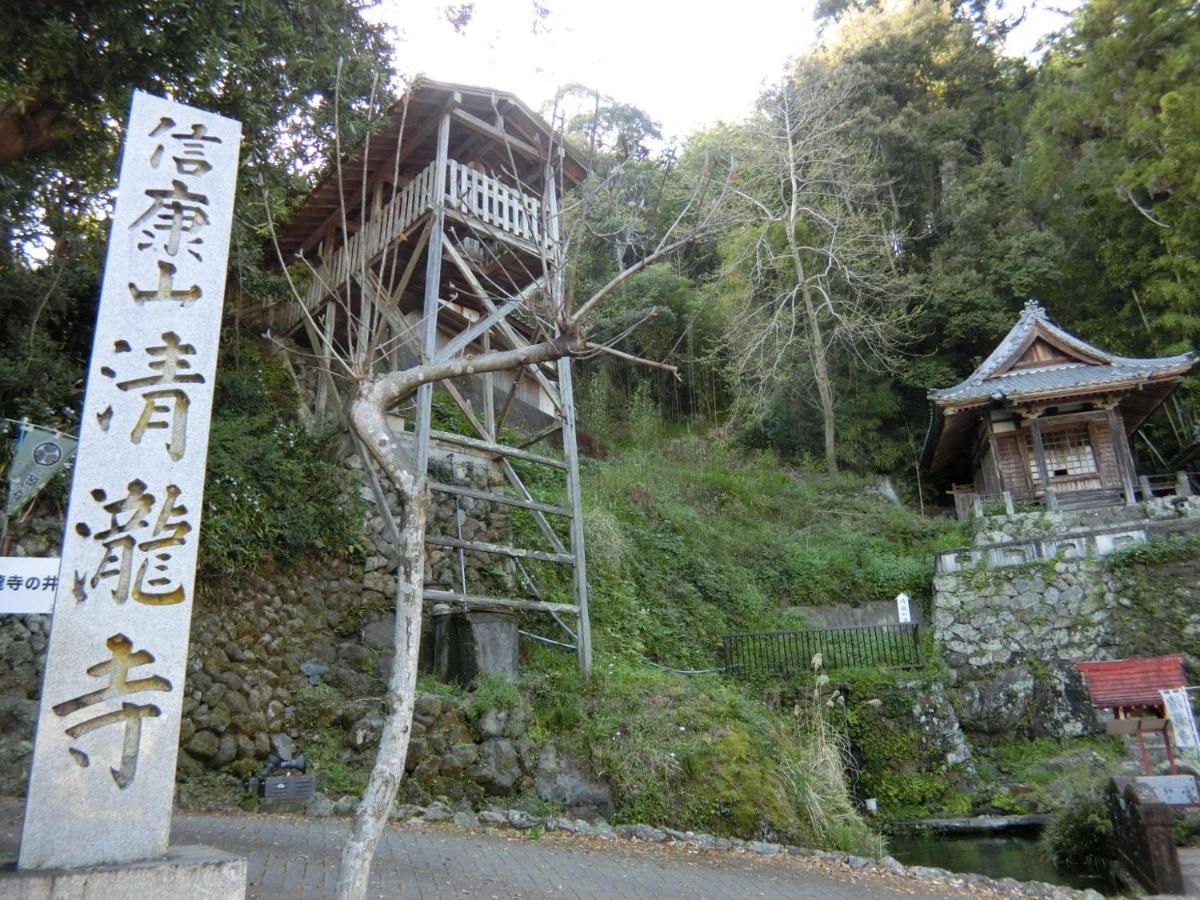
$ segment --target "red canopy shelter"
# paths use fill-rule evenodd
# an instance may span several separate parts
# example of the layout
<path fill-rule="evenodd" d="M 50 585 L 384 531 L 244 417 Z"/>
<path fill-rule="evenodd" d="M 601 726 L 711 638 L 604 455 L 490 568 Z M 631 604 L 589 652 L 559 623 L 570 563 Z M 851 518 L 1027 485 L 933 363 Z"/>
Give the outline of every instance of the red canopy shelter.
<path fill-rule="evenodd" d="M 1158 657 L 1076 663 L 1076 667 L 1083 674 L 1092 704 L 1097 707 L 1112 709 L 1115 722 L 1109 723 L 1108 732 L 1114 734 L 1137 734 L 1145 775 L 1151 774 L 1143 734 L 1148 731 L 1162 734 L 1172 774 L 1176 770 L 1162 697 L 1160 691 L 1187 687 L 1183 667 L 1186 654 L 1173 654 Z"/>

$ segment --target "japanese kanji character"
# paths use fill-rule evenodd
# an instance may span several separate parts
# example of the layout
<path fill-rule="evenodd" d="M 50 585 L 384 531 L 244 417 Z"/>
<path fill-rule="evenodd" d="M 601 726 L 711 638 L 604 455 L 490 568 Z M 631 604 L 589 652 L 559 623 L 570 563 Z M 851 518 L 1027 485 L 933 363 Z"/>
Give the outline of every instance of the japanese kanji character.
<path fill-rule="evenodd" d="M 12 575 L 7 578 L 7 586 L 12 590 L 20 590 L 24 583 L 24 577 L 17 575 Z"/>
<path fill-rule="evenodd" d="M 130 435 L 133 444 L 139 444 L 148 429 L 172 429 L 166 446 L 172 459 L 179 460 L 184 454 L 186 446 L 186 424 L 190 399 L 181 388 L 163 388 L 142 393 L 143 410 Z M 162 333 L 163 345 L 147 347 L 145 352 L 152 358 L 149 367 L 155 374 L 120 382 L 116 385 L 123 391 L 138 388 L 185 384 L 204 383 L 204 377 L 197 373 L 187 371 L 192 365 L 183 357 L 195 354 L 195 346 L 180 341 L 179 336 L 173 332 Z"/>
<path fill-rule="evenodd" d="M 202 294 L 201 288 L 194 284 L 189 288 L 184 290 L 174 290 L 173 280 L 178 269 L 173 264 L 158 260 L 157 264 L 159 272 L 159 278 L 157 287 L 153 289 L 140 289 L 132 282 L 127 283 L 133 299 L 138 302 L 166 300 L 189 304 L 201 298 Z"/>
<path fill-rule="evenodd" d="M 185 182 L 173 179 L 171 190 L 154 188 L 145 190 L 145 194 L 151 198 L 152 204 L 129 227 L 134 228 L 145 225 L 141 232 L 148 239 L 137 244 L 138 249 L 143 250 L 155 243 L 155 232 L 166 232 L 166 240 L 163 246 L 169 256 L 178 255 L 181 239 L 186 235 L 193 235 L 211 222 L 206 209 L 208 198 L 203 194 L 190 192 Z M 192 237 L 188 242 L 188 252 L 198 260 L 203 258 L 195 248 L 204 242 L 201 237 Z"/>
<path fill-rule="evenodd" d="M 58 576 L 47 576 L 42 583 L 42 591 L 53 591 L 57 589 L 58 580 Z"/>
<path fill-rule="evenodd" d="M 171 129 L 176 127 L 175 121 L 168 117 L 162 117 L 149 136 L 156 137 L 170 133 L 170 137 L 177 142 L 181 142 L 184 148 L 182 157 L 175 156 L 171 157 L 177 173 L 186 175 L 201 176 L 212 170 L 211 164 L 204 159 L 205 143 L 221 143 L 221 139 L 207 134 L 207 127 L 201 124 L 192 124 L 190 132 L 169 133 Z M 160 142 L 156 146 L 150 157 L 151 166 L 157 169 L 166 151 L 164 144 Z"/>
<path fill-rule="evenodd" d="M 156 501 L 155 496 L 147 492 L 145 483 L 136 479 L 129 483 L 127 496 L 102 506 L 110 517 L 110 527 L 94 535 L 94 539 L 102 544 L 104 551 L 99 566 L 88 582 L 93 589 L 105 578 L 117 578 L 112 593 L 113 601 L 123 604 L 132 596 L 135 601 L 147 605 L 171 605 L 183 602 L 186 596 L 182 586 L 164 589 L 173 580 L 165 575 L 171 555 L 164 548 L 183 545 L 193 527 L 183 518 L 187 513 L 186 507 L 176 504 L 181 489 L 174 485 L 167 485 L 159 514 L 145 539 L 138 543 L 133 534 L 149 526 L 149 516 Z M 145 554 L 134 577 L 133 566 L 135 550 Z M 107 498 L 103 490 L 92 491 L 93 498 L 102 504 Z M 90 531 L 86 525 L 76 525 L 77 532 L 89 537 Z M 151 566 L 151 555 L 156 562 Z"/>
<path fill-rule="evenodd" d="M 91 666 L 85 671 L 91 677 L 108 677 L 104 687 L 56 705 L 52 709 L 60 717 L 65 718 L 80 710 L 109 700 L 122 698 L 131 694 L 150 691 L 169 692 L 173 687 L 168 680 L 155 675 L 133 679 L 128 678 L 130 669 L 155 662 L 155 657 L 145 649 L 134 652 L 132 641 L 120 632 L 107 639 L 106 644 L 112 655 L 109 659 Z M 109 769 L 119 789 L 126 789 L 134 780 L 140 747 L 141 719 L 161 716 L 161 710 L 153 704 L 140 705 L 122 701 L 120 709 L 104 713 L 67 728 L 65 734 L 74 739 L 109 725 L 123 723 L 125 727 L 120 768 Z M 91 761 L 87 753 L 74 746 L 68 751 L 79 766 L 88 767 Z"/>

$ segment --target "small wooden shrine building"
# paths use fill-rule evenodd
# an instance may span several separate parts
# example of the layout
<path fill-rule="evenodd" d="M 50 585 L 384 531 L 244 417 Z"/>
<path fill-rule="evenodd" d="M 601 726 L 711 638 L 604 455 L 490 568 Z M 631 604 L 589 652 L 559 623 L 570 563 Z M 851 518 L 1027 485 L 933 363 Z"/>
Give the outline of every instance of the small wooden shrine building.
<path fill-rule="evenodd" d="M 937 480 L 951 484 L 960 515 L 978 499 L 996 501 L 1006 493 L 1016 500 L 1039 500 L 1053 507 L 1060 501 L 1073 507 L 1137 501 L 1137 476 L 1129 442 L 1132 435 L 1176 387 L 1197 361 L 1194 353 L 1162 358 L 1127 358 L 1105 352 L 1056 326 L 1039 303 L 1030 299 L 1012 330 L 969 377 L 956 386 L 929 391 L 932 421 L 923 450 L 923 461 Z"/>

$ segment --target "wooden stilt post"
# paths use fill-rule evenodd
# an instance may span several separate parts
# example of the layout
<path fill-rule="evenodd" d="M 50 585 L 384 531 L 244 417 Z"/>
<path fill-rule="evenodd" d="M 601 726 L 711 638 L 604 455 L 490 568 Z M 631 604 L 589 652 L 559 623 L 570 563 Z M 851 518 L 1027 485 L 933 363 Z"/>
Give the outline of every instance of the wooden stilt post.
<path fill-rule="evenodd" d="M 431 360 L 436 351 L 438 306 L 445 223 L 445 192 L 450 122 L 450 109 L 446 108 L 439 123 L 431 196 L 432 211 L 427 254 L 422 319 L 422 361 Z M 417 471 L 423 475 L 427 470 L 430 437 L 433 384 L 427 383 L 420 386 L 417 393 L 415 423 L 417 451 Z"/>
<path fill-rule="evenodd" d="M 578 607 L 577 647 L 580 669 L 585 676 L 590 675 L 592 664 L 592 655 L 588 601 L 588 592 L 583 517 L 579 471 L 576 427 L 571 364 L 570 357 L 565 357 L 558 362 L 559 387 L 563 403 L 563 444 L 567 462 L 568 505 L 572 512 L 570 529 L 571 537 L 571 551 L 575 558 L 573 577 L 575 600 Z"/>

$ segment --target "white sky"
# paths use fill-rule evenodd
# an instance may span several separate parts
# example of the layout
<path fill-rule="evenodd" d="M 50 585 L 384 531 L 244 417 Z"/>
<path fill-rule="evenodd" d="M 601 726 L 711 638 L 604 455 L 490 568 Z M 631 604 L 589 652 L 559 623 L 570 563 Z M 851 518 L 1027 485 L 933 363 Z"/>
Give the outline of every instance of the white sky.
<path fill-rule="evenodd" d="M 404 75 L 422 73 L 439 80 L 482 85 L 510 91 L 538 110 L 562 83 L 580 82 L 618 100 L 638 106 L 662 124 L 664 137 L 681 136 L 718 121 L 740 119 L 750 111 L 761 86 L 780 75 L 788 58 L 808 50 L 816 41 L 816 27 L 811 16 L 815 0 L 691 0 L 542 0 L 551 12 L 534 35 L 532 0 L 476 0 L 474 16 L 464 33 L 456 34 L 444 16 L 445 0 L 385 0 L 368 15 L 393 26 L 398 33 L 397 66 Z M 1064 23 L 1065 17 L 1037 8 L 1009 41 L 1009 53 L 1028 54 L 1041 34 Z M 1072 8 L 1081 0 L 1058 0 L 1054 6 Z"/>

